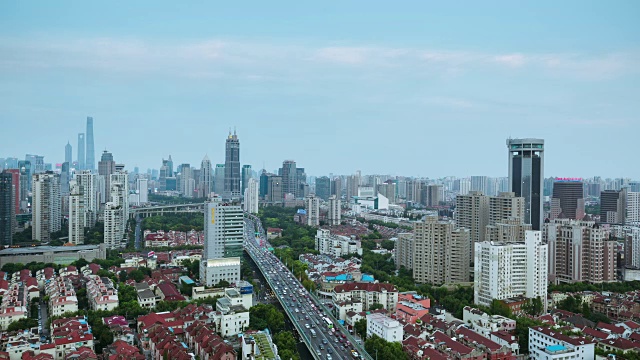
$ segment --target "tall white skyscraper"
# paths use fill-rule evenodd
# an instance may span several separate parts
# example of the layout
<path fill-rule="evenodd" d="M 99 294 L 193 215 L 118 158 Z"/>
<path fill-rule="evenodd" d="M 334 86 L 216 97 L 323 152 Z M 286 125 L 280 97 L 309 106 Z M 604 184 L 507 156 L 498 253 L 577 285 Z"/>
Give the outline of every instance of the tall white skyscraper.
<path fill-rule="evenodd" d="M 334 195 L 329 196 L 329 202 L 328 221 L 329 225 L 340 225 L 341 221 L 341 200 Z"/>
<path fill-rule="evenodd" d="M 98 175 L 94 174 L 91 171 L 87 170 L 85 171 L 76 172 L 76 184 L 82 189 L 82 193 L 84 200 L 84 207 L 86 213 L 84 217 L 84 227 L 93 227 L 96 222 L 99 208 L 98 189 L 99 185 L 97 179 Z"/>
<path fill-rule="evenodd" d="M 148 179 L 144 178 L 138 178 L 136 181 L 136 189 L 137 187 L 139 197 L 138 201 L 140 204 L 144 204 L 148 203 Z"/>
<path fill-rule="evenodd" d="M 189 164 L 181 164 L 180 183 L 180 193 L 185 197 L 189 198 L 193 197 L 194 192 L 195 188 L 195 181 L 193 177 L 193 172 Z"/>
<path fill-rule="evenodd" d="M 86 212 L 84 201 L 85 200 L 82 187 L 74 179 L 70 183 L 69 206 L 69 242 L 75 245 L 82 244 L 84 243 L 84 228 Z"/>
<path fill-rule="evenodd" d="M 217 196 L 205 204 L 204 231 L 205 242 L 200 267 L 200 281 L 207 286 L 212 286 L 224 280 L 230 283 L 234 283 L 240 280 L 240 261 L 243 251 L 244 229 L 244 214 L 242 208 L 239 204 L 224 202 Z"/>
<path fill-rule="evenodd" d="M 51 238 L 51 233 L 61 230 L 61 205 L 59 176 L 52 172 L 48 171 L 43 173 L 34 174 L 32 184 L 32 239 L 39 241 L 49 241 Z"/>
<path fill-rule="evenodd" d="M 110 175 L 111 197 L 111 202 L 115 204 L 116 206 L 120 206 L 122 210 L 122 217 L 123 221 L 120 225 L 122 229 L 122 234 L 124 235 L 126 231 L 126 224 L 129 217 L 129 190 L 128 173 L 125 171 L 115 171 L 117 172 Z"/>
<path fill-rule="evenodd" d="M 259 189 L 259 184 L 257 180 L 253 178 L 248 179 L 247 187 L 244 193 L 244 211 L 254 214 L 258 213 Z"/>
<path fill-rule="evenodd" d="M 113 202 L 107 202 L 105 206 L 104 215 L 104 243 L 108 249 L 115 249 L 119 247 L 124 236 L 123 229 L 123 224 L 124 220 L 123 215 L 123 209 L 121 205 Z M 119 186 L 116 183 L 115 186 Z"/>
<path fill-rule="evenodd" d="M 307 215 L 307 226 L 320 226 L 320 217 L 319 210 L 320 198 L 313 195 L 310 195 L 305 198 L 305 207 Z"/>
<path fill-rule="evenodd" d="M 475 250 L 474 303 L 481 305 L 490 306 L 493 299 L 503 300 L 519 296 L 530 298 L 540 297 L 546 309 L 548 264 L 547 260 L 548 252 L 548 246 L 542 242 L 542 233 L 538 231 L 526 231 L 524 242 L 506 243 L 499 243 L 486 241 L 475 244 Z"/>

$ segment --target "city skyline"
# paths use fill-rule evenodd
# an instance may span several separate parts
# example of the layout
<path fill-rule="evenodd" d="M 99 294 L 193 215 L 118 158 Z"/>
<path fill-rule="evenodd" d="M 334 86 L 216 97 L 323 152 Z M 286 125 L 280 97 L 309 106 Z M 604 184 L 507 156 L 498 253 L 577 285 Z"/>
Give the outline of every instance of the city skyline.
<path fill-rule="evenodd" d="M 250 13 L 232 4 L 215 5 L 201 4 L 185 10 L 183 20 L 167 22 L 175 13 L 169 4 L 123 4 L 117 9 L 89 4 L 71 6 L 18 3 L 0 3 L 0 51 L 8 55 L 0 66 L 4 131 L 11 134 L 29 133 L 30 142 L 17 135 L 4 138 L 0 154 L 22 158 L 25 153 L 43 154 L 49 162 L 62 162 L 64 144 L 85 130 L 84 121 L 88 113 L 94 120 L 95 152 L 108 148 L 128 167 L 158 168 L 159 159 L 171 154 L 182 163 L 198 164 L 206 153 L 214 163 L 223 163 L 224 149 L 218 141 L 234 125 L 243 138 L 242 163 L 273 170 L 284 159 L 294 159 L 315 175 L 362 172 L 434 177 L 471 175 L 506 176 L 503 144 L 506 137 L 546 139 L 545 174 L 560 176 L 600 176 L 640 178 L 640 169 L 626 166 L 635 160 L 634 135 L 639 131 L 638 106 L 632 94 L 639 93 L 636 10 L 637 2 L 620 2 L 616 7 L 595 3 L 546 1 L 528 5 L 507 3 L 473 4 L 460 9 L 448 5 L 415 3 L 390 9 L 384 5 L 368 4 L 366 16 L 358 16 L 362 6 L 354 2 L 316 8 L 311 5 L 290 6 L 257 4 Z M 482 149 L 482 160 L 468 157 L 468 149 Z M 86 14 L 100 12 L 101 22 L 90 21 Z M 277 22 L 262 14 L 296 20 Z M 122 24 L 121 13 L 128 12 L 130 21 Z M 545 13 L 544 27 L 538 20 Z"/>

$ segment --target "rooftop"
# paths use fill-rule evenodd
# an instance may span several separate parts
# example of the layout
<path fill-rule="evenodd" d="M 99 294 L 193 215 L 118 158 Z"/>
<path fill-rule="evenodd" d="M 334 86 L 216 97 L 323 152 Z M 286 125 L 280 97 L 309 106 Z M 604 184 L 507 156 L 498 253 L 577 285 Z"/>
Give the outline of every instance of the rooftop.
<path fill-rule="evenodd" d="M 0 250 L 0 256 L 9 256 L 25 254 L 36 254 L 46 252 L 62 252 L 85 251 L 89 251 L 99 249 L 100 245 L 78 245 L 76 246 L 42 246 L 19 248 L 9 248 Z"/>

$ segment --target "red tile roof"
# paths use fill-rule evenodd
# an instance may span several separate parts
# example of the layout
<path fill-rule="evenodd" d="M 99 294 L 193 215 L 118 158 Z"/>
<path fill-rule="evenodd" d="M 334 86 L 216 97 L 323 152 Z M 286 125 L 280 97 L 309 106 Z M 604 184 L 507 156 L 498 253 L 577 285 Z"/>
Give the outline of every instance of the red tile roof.
<path fill-rule="evenodd" d="M 457 334 L 462 335 L 465 340 L 469 343 L 475 342 L 483 345 L 492 352 L 500 350 L 501 346 L 493 341 L 467 328 L 463 326 L 456 330 Z"/>

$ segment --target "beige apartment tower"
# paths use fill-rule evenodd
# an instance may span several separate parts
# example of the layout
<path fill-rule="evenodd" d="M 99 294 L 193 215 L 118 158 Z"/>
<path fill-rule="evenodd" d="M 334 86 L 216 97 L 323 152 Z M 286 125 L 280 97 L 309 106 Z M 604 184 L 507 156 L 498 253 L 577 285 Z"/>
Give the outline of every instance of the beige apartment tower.
<path fill-rule="evenodd" d="M 469 282 L 470 247 L 470 233 L 468 229 L 456 228 L 454 221 L 441 221 L 435 216 L 427 216 L 424 221 L 414 223 L 413 253 L 413 263 L 414 277 L 417 283 L 449 284 Z"/>

